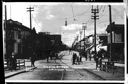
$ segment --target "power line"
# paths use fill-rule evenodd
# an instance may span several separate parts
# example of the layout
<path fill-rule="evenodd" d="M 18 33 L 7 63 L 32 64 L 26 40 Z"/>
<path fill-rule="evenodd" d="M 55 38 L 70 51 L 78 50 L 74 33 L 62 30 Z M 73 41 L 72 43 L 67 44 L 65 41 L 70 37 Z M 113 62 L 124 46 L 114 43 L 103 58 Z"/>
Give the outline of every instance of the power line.
<path fill-rule="evenodd" d="M 106 6 L 103 7 L 105 8 L 101 11 L 103 11 L 101 16 L 99 21 L 97 22 L 100 24 L 101 24 L 105 22 L 106 21 L 108 20 L 100 19 L 102 18 L 106 15 L 104 14 L 106 9 Z M 117 10 L 115 8 L 111 8 L 115 11 L 114 13 L 118 14 L 119 16 L 118 18 L 115 14 L 113 17 L 114 20 L 118 19 L 120 16 L 122 19 L 124 18 L 120 15 L 119 14 Z M 102 20 L 102 23 L 101 22 Z"/>
<path fill-rule="evenodd" d="M 84 15 L 88 13 L 88 10 L 91 8 L 88 9 L 84 12 L 80 14 L 73 16 L 75 17 L 79 17 Z M 70 17 L 68 19 L 72 18 L 74 17 Z"/>
<path fill-rule="evenodd" d="M 108 21 L 105 19 L 100 19 L 102 18 L 106 15 L 104 14 L 105 12 L 106 7 L 105 5 L 100 16 L 100 18 L 97 22 L 98 24 L 102 24 L 103 23 Z"/>
<path fill-rule="evenodd" d="M 100 12 L 102 8 L 102 7 L 102 4 L 99 10 Z"/>
<path fill-rule="evenodd" d="M 102 18 L 106 15 L 104 14 L 105 12 L 106 6 L 104 6 L 104 9 L 103 9 L 101 14 L 103 15 L 100 15 L 100 19 L 99 18 L 98 23 L 102 24 L 99 22 L 102 21 L 101 18 Z"/>
<path fill-rule="evenodd" d="M 99 24 L 99 21 L 101 21 L 101 18 L 103 18 L 105 15 L 104 13 L 105 13 L 106 6 L 103 6 L 101 5 L 101 7 L 100 7 L 99 11 L 102 11 L 100 12 L 101 15 L 100 15 L 100 20 L 98 21 Z M 85 11 L 83 13 L 77 15 L 74 15 L 74 17 L 77 17 L 77 16 L 83 16 L 85 13 L 88 13 L 88 10 L 91 8 L 89 8 Z M 89 23 L 92 22 L 91 18 L 90 18 L 86 21 L 86 23 Z M 70 17 L 66 19 L 74 18 L 73 17 Z M 91 24 L 92 24 L 92 23 Z M 100 24 L 101 24 L 101 23 Z"/>
<path fill-rule="evenodd" d="M 112 10 L 116 12 L 117 16 L 118 14 L 120 18 L 121 16 L 121 19 L 124 19 L 122 15 L 120 15 L 118 11 L 117 12 L 117 8 L 116 10 L 113 6 L 112 9 Z M 116 17 L 115 15 L 114 17 Z"/>
<path fill-rule="evenodd" d="M 102 11 L 102 13 L 100 11 L 100 15 L 101 14 L 103 14 L 98 16 L 100 16 L 100 20 L 103 16 L 106 16 L 104 15 L 106 6 L 105 5 Z"/>
<path fill-rule="evenodd" d="M 73 17 L 75 22 L 75 19 L 76 21 L 74 14 L 73 6 L 71 5 Z"/>
<path fill-rule="evenodd" d="M 71 17 L 67 17 L 67 19 L 72 19 L 73 18 L 82 16 L 86 14 L 87 12 L 88 14 L 88 10 L 91 8 L 89 8 L 83 12 L 79 14 L 75 15 L 74 12 L 73 6 L 71 6 L 72 8 L 72 12 L 73 16 Z M 63 19 L 65 19 L 64 17 Z"/>
<path fill-rule="evenodd" d="M 32 16 L 37 26 L 40 28 L 40 27 L 37 23 L 32 13 Z"/>
<path fill-rule="evenodd" d="M 80 14 L 76 15 L 76 17 L 85 15 L 85 14 L 89 12 L 87 11 L 91 8 L 88 8 L 87 10 Z"/>
<path fill-rule="evenodd" d="M 10 5 L 10 20 L 11 18 L 11 3 Z"/>

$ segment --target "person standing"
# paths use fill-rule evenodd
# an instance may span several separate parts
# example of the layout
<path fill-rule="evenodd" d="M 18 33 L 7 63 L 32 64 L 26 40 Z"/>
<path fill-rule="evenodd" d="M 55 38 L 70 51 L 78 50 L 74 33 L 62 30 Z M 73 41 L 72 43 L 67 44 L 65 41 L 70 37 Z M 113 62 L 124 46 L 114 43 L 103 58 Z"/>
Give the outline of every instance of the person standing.
<path fill-rule="evenodd" d="M 84 54 L 86 62 L 87 60 L 87 52 L 85 50 Z"/>
<path fill-rule="evenodd" d="M 77 63 L 79 66 L 80 62 L 80 55 L 78 54 L 76 54 Z"/>
<path fill-rule="evenodd" d="M 83 63 L 82 60 L 82 52 L 80 52 L 80 62 Z"/>
<path fill-rule="evenodd" d="M 96 70 L 98 67 L 98 57 L 97 52 L 95 52 L 93 58 L 94 56 L 94 60 L 96 63 Z"/>
<path fill-rule="evenodd" d="M 89 50 L 88 52 L 90 62 L 92 57 Z"/>
<path fill-rule="evenodd" d="M 30 58 L 32 67 L 36 67 L 35 66 L 34 64 L 36 59 L 35 58 L 36 54 L 34 52 L 33 54 Z"/>
<path fill-rule="evenodd" d="M 102 58 L 103 60 L 102 54 L 103 56 L 102 52 L 103 54 L 103 50 L 99 49 L 101 50 L 99 50 L 97 56 L 98 54 L 98 62 L 100 66 L 99 67 L 101 70 L 102 62 Z"/>
<path fill-rule="evenodd" d="M 77 58 L 76 53 L 73 53 L 72 61 L 72 65 L 76 64 L 75 63 L 76 58 L 76 56 Z"/>
<path fill-rule="evenodd" d="M 12 70 L 16 70 L 17 65 L 15 55 L 13 52 L 12 55 L 10 58 L 10 68 L 11 72 Z"/>

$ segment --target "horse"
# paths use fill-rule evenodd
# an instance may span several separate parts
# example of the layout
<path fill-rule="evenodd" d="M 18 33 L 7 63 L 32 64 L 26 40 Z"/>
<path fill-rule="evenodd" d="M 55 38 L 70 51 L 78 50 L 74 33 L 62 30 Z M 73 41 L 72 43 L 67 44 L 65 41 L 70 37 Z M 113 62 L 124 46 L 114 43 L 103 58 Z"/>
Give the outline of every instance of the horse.
<path fill-rule="evenodd" d="M 58 53 L 54 52 L 50 52 L 50 56 L 49 54 L 50 60 L 54 60 L 55 64 L 56 62 L 57 57 L 58 59 Z"/>

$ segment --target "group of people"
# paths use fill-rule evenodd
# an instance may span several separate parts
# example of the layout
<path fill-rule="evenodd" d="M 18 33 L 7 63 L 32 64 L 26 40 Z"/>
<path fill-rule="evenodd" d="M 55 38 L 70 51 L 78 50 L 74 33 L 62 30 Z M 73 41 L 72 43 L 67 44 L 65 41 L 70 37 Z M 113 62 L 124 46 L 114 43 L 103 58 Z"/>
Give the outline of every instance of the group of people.
<path fill-rule="evenodd" d="M 84 57 L 87 62 L 88 56 L 87 52 L 81 52 L 83 51 L 80 52 L 73 52 L 72 59 L 72 64 L 79 64 L 84 63 L 82 61 L 82 57 Z M 91 62 L 91 55 L 89 55 L 89 58 Z"/>
<path fill-rule="evenodd" d="M 93 57 L 96 64 L 96 69 L 101 68 L 102 62 L 103 57 L 104 59 L 105 51 L 101 49 L 102 50 L 100 50 L 96 52 L 91 53 L 90 56 L 91 57 Z M 80 52 L 80 55 L 78 51 L 77 53 L 73 53 L 72 58 L 72 65 L 77 64 L 83 63 L 82 62 L 82 57 L 85 57 L 86 62 L 87 60 L 87 52 L 83 54 L 84 53 L 81 54 Z M 90 57 L 90 59 L 91 59 L 91 58 Z"/>
<path fill-rule="evenodd" d="M 82 56 L 78 54 L 80 53 L 73 53 L 72 61 L 72 65 L 77 64 L 83 63 L 82 62 Z"/>
<path fill-rule="evenodd" d="M 100 50 L 97 52 L 92 53 L 94 54 L 93 58 L 94 56 L 94 60 L 96 63 L 96 69 L 99 69 L 97 68 L 101 69 L 102 63 L 102 59 L 103 59 L 105 55 L 105 51 L 101 49 L 102 50 Z"/>
<path fill-rule="evenodd" d="M 7 63 L 8 69 L 12 71 L 12 70 L 16 70 L 17 68 L 17 62 L 16 55 L 13 51 L 12 54 L 7 60 Z M 31 63 L 31 66 L 34 67 L 36 66 L 34 64 L 36 60 L 35 55 L 35 53 L 32 54 L 34 55 L 31 55 L 29 59 L 30 59 Z"/>

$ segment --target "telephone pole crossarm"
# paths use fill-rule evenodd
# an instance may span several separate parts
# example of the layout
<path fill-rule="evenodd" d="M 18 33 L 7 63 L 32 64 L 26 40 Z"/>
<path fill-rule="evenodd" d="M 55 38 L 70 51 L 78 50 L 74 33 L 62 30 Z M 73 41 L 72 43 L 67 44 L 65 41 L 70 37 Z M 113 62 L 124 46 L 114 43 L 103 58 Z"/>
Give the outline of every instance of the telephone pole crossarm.
<path fill-rule="evenodd" d="M 27 10 L 30 14 L 30 29 L 32 29 L 32 23 L 31 16 L 31 12 L 34 11 L 34 7 L 30 7 L 28 8 L 27 9 Z"/>

